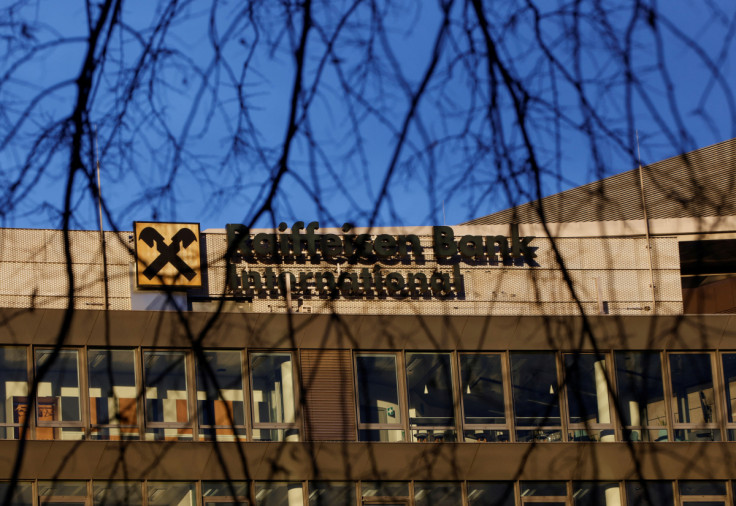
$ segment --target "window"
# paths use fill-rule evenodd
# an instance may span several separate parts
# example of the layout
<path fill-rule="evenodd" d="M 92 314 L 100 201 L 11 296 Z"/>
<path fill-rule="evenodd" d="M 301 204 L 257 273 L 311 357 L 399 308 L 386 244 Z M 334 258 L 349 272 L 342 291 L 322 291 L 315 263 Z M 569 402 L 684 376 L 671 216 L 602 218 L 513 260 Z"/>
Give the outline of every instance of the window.
<path fill-rule="evenodd" d="M 660 354 L 656 352 L 615 352 L 615 359 L 619 408 L 623 418 L 624 431 L 623 435 L 625 440 L 636 441 L 669 441 L 666 410 L 663 387 Z"/>
<path fill-rule="evenodd" d="M 408 394 L 409 422 L 413 442 L 437 442 L 452 441 L 456 440 L 454 417 L 453 386 L 451 370 L 451 355 L 446 353 L 406 353 L 406 377 Z"/>
<path fill-rule="evenodd" d="M 256 482 L 255 487 L 255 497 L 257 506 L 294 506 L 303 504 L 302 482 Z"/>
<path fill-rule="evenodd" d="M 629 482 L 626 484 L 627 506 L 672 506 L 674 503 L 674 497 L 672 483 L 668 481 L 640 481 L 638 482 Z"/>
<path fill-rule="evenodd" d="M 727 502 L 727 498 L 726 483 L 721 481 L 679 481 L 680 504 L 683 506 L 726 506 Z"/>
<path fill-rule="evenodd" d="M 356 377 L 358 397 L 358 411 L 359 441 L 403 441 L 403 435 L 397 372 L 397 356 L 393 354 L 357 354 L 356 359 Z"/>
<path fill-rule="evenodd" d="M 517 441 L 523 442 L 560 441 L 562 437 L 559 398 L 559 387 L 557 371 L 556 356 L 553 352 L 541 352 L 537 353 L 512 353 L 510 357 L 513 395 L 513 402 Z"/>
<path fill-rule="evenodd" d="M 736 353 L 723 353 L 722 358 L 723 374 L 726 399 L 726 419 L 728 430 L 728 439 L 731 441 L 736 441 Z"/>
<path fill-rule="evenodd" d="M 365 481 L 361 483 L 362 505 L 373 504 L 381 504 L 385 506 L 408 506 L 409 502 L 409 482 L 381 482 Z"/>
<path fill-rule="evenodd" d="M 60 350 L 40 349 L 35 352 L 36 374 L 39 380 L 36 408 L 36 439 L 81 439 L 83 435 L 81 413 L 79 365 L 79 351 L 67 349 Z"/>
<path fill-rule="evenodd" d="M 139 439 L 135 360 L 135 352 L 131 350 L 96 350 L 92 349 L 87 352 L 88 362 L 88 376 L 90 411 L 91 439 L 117 440 L 124 439 Z"/>
<path fill-rule="evenodd" d="M 247 482 L 223 481 L 218 482 L 203 482 L 202 487 L 203 505 L 229 506 L 247 506 L 250 504 L 249 499 L 249 486 Z"/>
<path fill-rule="evenodd" d="M 520 482 L 521 504 L 536 504 L 540 506 L 564 506 L 568 504 L 567 484 L 562 482 L 530 481 Z"/>
<path fill-rule="evenodd" d="M 355 491 L 355 484 L 351 482 L 309 482 L 309 506 L 356 506 Z"/>
<path fill-rule="evenodd" d="M 197 401 L 200 438 L 210 440 L 215 439 L 222 441 L 244 440 L 246 435 L 245 428 L 244 395 L 242 375 L 242 354 L 238 351 L 204 351 L 204 363 L 197 363 Z"/>
<path fill-rule="evenodd" d="M 28 482 L 16 482 L 15 487 L 10 504 L 14 506 L 34 506 L 33 489 L 33 484 Z M 4 499 L 6 494 L 11 486 L 11 482 L 0 482 L 0 500 Z"/>
<path fill-rule="evenodd" d="M 565 371 L 565 386 L 568 414 L 568 441 L 615 441 L 615 435 L 611 421 L 610 401 L 605 357 L 582 353 L 570 353 L 563 356 Z"/>
<path fill-rule="evenodd" d="M 39 505 L 69 506 L 87 506 L 87 482 L 81 481 L 40 481 L 38 485 Z"/>
<path fill-rule="evenodd" d="M 186 356 L 185 352 L 175 351 L 144 351 L 143 358 L 144 362 L 146 439 L 165 440 L 192 440 L 191 418 L 189 410 L 189 399 Z"/>
<path fill-rule="evenodd" d="M 672 393 L 672 404 L 675 441 L 720 441 L 720 436 L 717 423 L 711 359 L 711 354 L 705 353 L 673 353 L 668 355 Z"/>
<path fill-rule="evenodd" d="M 147 482 L 147 492 L 148 506 L 194 506 L 197 504 L 196 495 L 196 487 L 194 483 L 172 482 Z"/>
<path fill-rule="evenodd" d="M 621 506 L 621 492 L 619 483 L 615 482 L 573 482 L 572 490 L 573 504 L 576 506 Z"/>
<path fill-rule="evenodd" d="M 295 411 L 296 404 L 295 385 L 293 378 L 293 367 L 291 353 L 251 353 L 251 382 L 253 414 L 253 439 L 263 441 L 299 441 L 299 432 L 296 424 Z"/>
<path fill-rule="evenodd" d="M 93 501 L 94 506 L 141 506 L 143 502 L 140 482 L 130 482 L 112 481 L 108 482 L 100 481 L 95 481 L 93 484 Z"/>
<path fill-rule="evenodd" d="M 515 506 L 516 502 L 515 499 L 514 482 L 467 482 L 468 498 L 468 506 Z"/>
<path fill-rule="evenodd" d="M 464 436 L 465 441 L 485 442 L 494 441 L 504 442 L 509 440 L 509 434 L 506 415 L 506 395 L 504 389 L 504 374 L 502 364 L 502 354 L 461 354 L 459 358 L 460 362 L 462 407 Z"/>
<path fill-rule="evenodd" d="M 27 417 L 30 404 L 28 398 L 28 382 L 27 347 L 0 347 L 0 439 L 18 439 Z"/>
<path fill-rule="evenodd" d="M 461 485 L 459 483 L 447 482 L 417 482 L 414 482 L 414 506 L 463 506 Z"/>

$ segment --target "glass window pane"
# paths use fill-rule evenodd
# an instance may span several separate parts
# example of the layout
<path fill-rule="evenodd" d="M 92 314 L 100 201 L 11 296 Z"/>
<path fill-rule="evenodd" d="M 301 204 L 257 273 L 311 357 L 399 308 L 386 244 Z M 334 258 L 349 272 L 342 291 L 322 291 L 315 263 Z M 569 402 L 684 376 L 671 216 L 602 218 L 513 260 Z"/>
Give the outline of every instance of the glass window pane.
<path fill-rule="evenodd" d="M 359 409 L 359 423 L 376 423 L 397 424 L 401 423 L 399 407 L 396 359 L 395 355 L 367 354 L 356 356 L 356 363 Z"/>
<path fill-rule="evenodd" d="M 674 504 L 674 497 L 672 483 L 668 481 L 646 481 L 642 482 L 630 482 L 626 483 L 627 503 L 628 506 L 670 506 Z"/>
<path fill-rule="evenodd" d="M 565 482 L 535 481 L 524 481 L 520 483 L 521 497 L 534 496 L 542 496 L 563 497 L 567 497 L 567 487 Z"/>
<path fill-rule="evenodd" d="M 205 505 L 210 504 L 220 506 L 245 506 L 249 504 L 249 487 L 247 482 L 225 481 L 220 481 L 216 482 L 202 482 L 202 489 L 203 501 Z"/>
<path fill-rule="evenodd" d="M 309 506 L 356 506 L 355 489 L 355 483 L 349 482 L 309 482 Z"/>
<path fill-rule="evenodd" d="M 32 483 L 24 482 L 17 482 L 11 499 L 10 506 L 33 506 L 33 494 Z M 7 482 L 0 482 L 0 500 L 3 499 L 11 486 L 11 483 Z"/>
<path fill-rule="evenodd" d="M 501 359 L 501 355 L 474 355 L 462 354 L 460 358 L 460 363 L 462 383 L 463 409 L 466 424 L 505 424 L 505 408 Z"/>
<path fill-rule="evenodd" d="M 253 417 L 255 423 L 295 423 L 295 402 L 291 355 L 287 353 L 253 353 L 251 357 L 252 391 L 253 399 Z"/>
<path fill-rule="evenodd" d="M 451 358 L 449 354 L 422 353 L 406 353 L 406 363 L 409 413 L 410 424 L 424 426 L 446 426 L 454 424 L 454 416 L 451 369 Z"/>
<path fill-rule="evenodd" d="M 54 359 L 54 350 L 37 350 L 35 356 L 37 374 L 40 374 L 43 368 L 48 367 L 43 377 L 39 377 L 37 407 L 37 419 L 40 426 L 45 422 L 72 421 L 77 422 L 81 420 L 78 356 L 78 350 L 60 350 Z M 37 429 L 37 439 L 53 439 L 67 435 L 58 429 L 48 427 Z M 70 433 L 72 438 L 77 438 Z"/>
<path fill-rule="evenodd" d="M 723 481 L 690 481 L 680 480 L 679 485 L 680 495 L 708 495 L 712 496 L 719 495 L 726 495 L 726 483 Z"/>
<path fill-rule="evenodd" d="M 462 506 L 462 491 L 459 483 L 445 482 L 415 482 L 414 486 L 415 500 L 415 506 Z"/>
<path fill-rule="evenodd" d="M 663 437 L 667 439 L 666 424 L 666 413 L 663 390 L 660 355 L 655 352 L 616 352 L 615 360 L 618 394 L 618 399 L 622 411 L 624 426 L 657 426 L 662 427 Z M 647 438 L 648 431 L 632 431 L 630 438 L 634 440 Z"/>
<path fill-rule="evenodd" d="M 56 482 L 48 481 L 39 481 L 38 486 L 39 504 L 52 504 L 55 506 L 69 506 L 86 505 L 87 491 L 87 483 L 83 481 L 60 481 Z"/>
<path fill-rule="evenodd" d="M 714 392 L 712 378 L 710 354 L 704 353 L 700 354 L 670 354 L 669 358 L 673 397 L 673 409 L 675 423 L 687 423 L 702 424 L 715 422 Z"/>
<path fill-rule="evenodd" d="M 618 483 L 614 482 L 573 482 L 573 498 L 575 506 L 621 506 L 621 491 Z"/>
<path fill-rule="evenodd" d="M 28 393 L 26 347 L 0 347 L 0 424 L 24 424 L 29 406 Z M 0 439 L 17 439 L 20 435 L 20 428 L 0 429 Z"/>
<path fill-rule="evenodd" d="M 726 398 L 726 409 L 728 422 L 733 424 L 736 419 L 736 354 L 731 353 L 729 354 L 723 354 L 722 359 Z"/>
<path fill-rule="evenodd" d="M 144 356 L 145 392 L 146 406 L 146 420 L 150 422 L 166 422 L 186 425 L 189 421 L 185 352 L 145 351 Z"/>
<path fill-rule="evenodd" d="M 197 363 L 197 395 L 199 422 L 201 426 L 217 426 L 215 433 L 218 440 L 234 439 L 235 432 L 230 426 L 244 426 L 244 402 L 241 353 L 237 351 L 204 351 L 205 364 Z"/>
<path fill-rule="evenodd" d="M 93 500 L 95 506 L 121 506 L 132 505 L 130 506 L 142 505 L 142 484 L 139 482 L 124 482 L 112 481 L 108 482 L 100 481 L 95 481 L 93 484 Z"/>
<path fill-rule="evenodd" d="M 361 484 L 361 493 L 362 497 L 409 497 L 409 487 L 407 482 L 377 482 L 363 481 Z"/>
<path fill-rule="evenodd" d="M 256 482 L 255 487 L 256 506 L 282 506 L 303 505 L 302 483 L 270 482 Z"/>
<path fill-rule="evenodd" d="M 516 424 L 520 426 L 552 426 L 560 424 L 560 417 L 557 373 L 554 353 L 512 353 L 511 358 L 513 400 Z"/>
<path fill-rule="evenodd" d="M 195 506 L 196 502 L 196 489 L 194 483 L 172 482 L 147 482 L 147 488 L 148 506 Z"/>
<path fill-rule="evenodd" d="M 115 425 L 120 427 L 93 430 L 92 437 L 98 439 L 110 439 L 137 438 L 138 434 L 137 425 L 137 394 L 135 374 L 135 354 L 133 350 L 88 350 L 88 359 L 90 410 L 90 422 L 92 426 L 99 425 Z"/>
<path fill-rule="evenodd" d="M 566 387 L 570 423 L 577 424 L 610 424 L 610 414 L 608 390 L 606 376 L 605 359 L 591 354 L 566 354 L 564 358 Z"/>
<path fill-rule="evenodd" d="M 514 490 L 514 486 L 512 482 L 468 482 L 467 486 L 468 492 L 468 502 L 469 506 L 515 506 Z"/>

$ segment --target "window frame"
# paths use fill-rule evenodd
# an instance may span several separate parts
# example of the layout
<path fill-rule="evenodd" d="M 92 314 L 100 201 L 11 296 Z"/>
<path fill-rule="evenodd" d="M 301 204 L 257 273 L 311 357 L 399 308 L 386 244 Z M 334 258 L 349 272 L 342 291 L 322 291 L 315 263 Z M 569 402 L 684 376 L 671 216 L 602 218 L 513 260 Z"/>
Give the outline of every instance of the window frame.
<path fill-rule="evenodd" d="M 476 440 L 468 440 L 465 434 L 466 431 L 477 430 L 485 430 L 501 432 L 504 431 L 507 433 L 507 442 L 515 441 L 515 429 L 512 400 L 510 388 L 511 383 L 509 380 L 510 371 L 509 354 L 505 351 L 485 351 L 481 352 L 463 351 L 457 351 L 456 356 L 457 364 L 455 369 L 458 377 L 457 382 L 459 389 L 459 395 L 457 403 L 459 407 L 458 423 L 461 437 L 457 440 L 467 442 L 481 442 Z M 505 424 L 479 424 L 467 423 L 465 417 L 464 393 L 463 388 L 462 356 L 498 356 L 500 359 Z"/>
<path fill-rule="evenodd" d="M 284 439 L 280 442 L 286 442 L 286 430 L 297 430 L 298 437 L 297 441 L 302 441 L 304 434 L 301 421 L 302 420 L 301 397 L 299 387 L 299 374 L 301 370 L 296 361 L 298 353 L 291 349 L 243 349 L 247 354 L 247 361 L 248 369 L 247 382 L 244 378 L 244 389 L 248 387 L 248 404 L 250 404 L 250 409 L 248 413 L 250 416 L 250 431 L 246 432 L 249 441 L 257 441 L 253 434 L 257 430 L 284 430 Z M 294 402 L 294 422 L 256 422 L 255 417 L 256 411 L 254 398 L 252 357 L 255 355 L 286 355 L 290 356 L 292 376 L 292 383 Z"/>
<path fill-rule="evenodd" d="M 668 392 L 666 389 L 666 395 L 668 395 L 670 402 L 668 413 L 669 417 L 670 437 L 669 441 L 678 442 L 674 436 L 677 430 L 709 430 L 719 432 L 720 438 L 710 442 L 716 442 L 725 441 L 726 434 L 723 433 L 721 421 L 723 418 L 721 410 L 718 400 L 721 396 L 719 390 L 719 376 L 717 371 L 718 363 L 717 354 L 711 351 L 705 350 L 679 350 L 675 351 L 668 351 L 664 354 L 666 362 L 667 382 Z M 713 416 L 715 421 L 710 423 L 678 422 L 675 416 L 676 397 L 672 387 L 673 376 L 670 361 L 671 355 L 706 355 L 710 362 L 711 370 L 710 374 L 713 391 Z M 699 443 L 708 441 L 696 441 Z"/>

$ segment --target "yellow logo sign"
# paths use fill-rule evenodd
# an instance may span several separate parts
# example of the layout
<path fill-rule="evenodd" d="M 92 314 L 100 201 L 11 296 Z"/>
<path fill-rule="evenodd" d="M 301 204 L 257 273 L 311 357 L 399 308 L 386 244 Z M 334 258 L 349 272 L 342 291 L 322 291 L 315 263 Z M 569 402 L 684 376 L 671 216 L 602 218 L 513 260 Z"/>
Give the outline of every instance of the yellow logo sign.
<path fill-rule="evenodd" d="M 199 224 L 187 223 L 134 222 L 137 283 L 137 287 L 171 287 L 194 288 L 201 287 L 202 283 Z"/>

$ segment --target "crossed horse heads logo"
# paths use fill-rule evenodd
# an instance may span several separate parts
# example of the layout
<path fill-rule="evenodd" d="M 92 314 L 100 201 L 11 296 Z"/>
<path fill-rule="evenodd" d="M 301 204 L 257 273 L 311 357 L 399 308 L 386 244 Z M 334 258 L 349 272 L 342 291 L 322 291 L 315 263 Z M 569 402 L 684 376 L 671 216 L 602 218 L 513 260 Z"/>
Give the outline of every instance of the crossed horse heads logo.
<path fill-rule="evenodd" d="M 189 228 L 181 228 L 172 236 L 168 245 L 164 236 L 155 228 L 147 226 L 139 233 L 138 240 L 144 243 L 150 248 L 154 248 L 159 254 L 146 267 L 142 274 L 149 280 L 153 280 L 169 264 L 175 268 L 178 273 L 189 281 L 191 281 L 197 276 L 197 272 L 179 256 L 180 251 L 185 250 L 191 245 L 197 241 L 197 235 Z"/>

